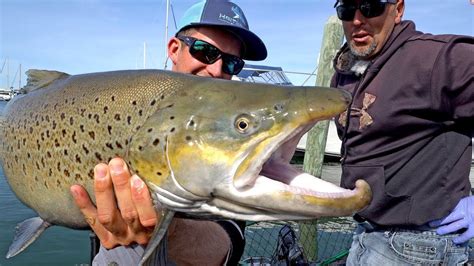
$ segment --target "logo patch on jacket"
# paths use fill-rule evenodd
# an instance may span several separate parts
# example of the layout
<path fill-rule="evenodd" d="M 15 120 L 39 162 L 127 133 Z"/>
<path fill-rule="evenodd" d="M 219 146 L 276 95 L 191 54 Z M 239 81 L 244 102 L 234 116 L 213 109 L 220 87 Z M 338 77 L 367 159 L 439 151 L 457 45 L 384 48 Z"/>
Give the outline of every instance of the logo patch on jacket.
<path fill-rule="evenodd" d="M 373 123 L 373 119 L 368 112 L 368 108 L 375 102 L 376 98 L 376 96 L 369 93 L 365 93 L 364 95 L 363 104 L 362 108 L 360 108 L 352 107 L 350 111 L 350 115 L 355 117 L 359 116 L 359 130 L 362 130 L 369 126 Z M 346 126 L 347 116 L 347 109 L 346 111 L 342 113 L 339 117 L 339 118 L 338 122 L 344 127 Z"/>

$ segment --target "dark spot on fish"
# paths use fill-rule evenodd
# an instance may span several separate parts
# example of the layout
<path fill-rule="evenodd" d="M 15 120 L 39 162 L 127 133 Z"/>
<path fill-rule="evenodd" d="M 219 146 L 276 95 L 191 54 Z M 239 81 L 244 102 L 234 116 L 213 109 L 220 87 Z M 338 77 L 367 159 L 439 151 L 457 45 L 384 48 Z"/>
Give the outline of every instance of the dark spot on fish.
<path fill-rule="evenodd" d="M 65 104 L 68 104 L 68 99 L 65 99 Z"/>
<path fill-rule="evenodd" d="M 156 146 L 159 144 L 160 140 L 158 138 L 153 141 L 153 145 Z"/>
<path fill-rule="evenodd" d="M 160 99 L 162 100 L 166 97 L 164 95 L 161 95 Z"/>
<path fill-rule="evenodd" d="M 186 136 L 185 140 L 186 138 L 186 141 L 191 141 L 192 139 L 192 137 L 190 136 Z"/>
<path fill-rule="evenodd" d="M 127 146 L 129 143 L 128 139 L 125 140 L 125 145 Z"/>
<path fill-rule="evenodd" d="M 39 126 L 39 121 L 36 121 L 35 125 L 36 123 L 36 126 Z"/>
<path fill-rule="evenodd" d="M 171 104 L 167 106 L 167 108 L 171 108 L 175 105 L 173 104 Z"/>
<path fill-rule="evenodd" d="M 172 116 L 171 115 L 170 120 L 174 120 L 175 118 L 176 117 Z"/>
<path fill-rule="evenodd" d="M 112 135 L 112 126 L 108 125 L 108 127 L 107 127 L 109 135 Z"/>
<path fill-rule="evenodd" d="M 153 99 L 150 104 L 152 106 L 154 106 L 156 103 L 157 102 L 156 99 Z"/>
<path fill-rule="evenodd" d="M 87 109 L 84 108 L 80 109 L 80 113 L 81 117 L 84 117 L 84 114 L 86 110 Z"/>
<path fill-rule="evenodd" d="M 138 126 L 134 129 L 137 131 L 142 127 L 140 126 Z"/>
<path fill-rule="evenodd" d="M 89 154 L 89 151 L 85 145 L 83 143 L 82 147 L 86 154 Z"/>
<path fill-rule="evenodd" d="M 62 121 L 63 120 L 65 119 L 65 113 L 61 113 L 60 117 Z"/>
<path fill-rule="evenodd" d="M 45 139 L 44 136 L 44 132 L 41 132 L 40 136 L 42 141 L 46 140 Z"/>
<path fill-rule="evenodd" d="M 40 167 L 38 162 L 36 160 L 35 164 L 37 169 L 40 170 Z"/>
<path fill-rule="evenodd" d="M 54 143 L 55 141 L 55 147 L 59 147 L 60 145 L 59 141 L 57 140 L 59 139 L 55 139 Z"/>
<path fill-rule="evenodd" d="M 99 100 L 98 96 L 97 99 L 96 97 L 94 101 L 97 103 Z"/>
<path fill-rule="evenodd" d="M 173 129 L 172 127 L 170 131 L 172 134 L 175 130 L 174 126 Z"/>
<path fill-rule="evenodd" d="M 89 113 L 88 115 L 88 119 L 91 119 L 92 118 L 92 114 Z"/>
<path fill-rule="evenodd" d="M 120 114 L 115 114 L 114 119 L 118 121 L 122 120 L 121 119 Z"/>
<path fill-rule="evenodd" d="M 75 181 L 81 181 L 82 179 L 81 175 L 79 174 L 75 174 L 75 179 L 74 177 Z"/>
<path fill-rule="evenodd" d="M 15 162 L 18 163 L 18 156 L 16 155 L 13 157 L 15 158 Z"/>
<path fill-rule="evenodd" d="M 151 133 L 153 130 L 153 128 L 150 128 L 146 131 L 149 133 Z"/>
<path fill-rule="evenodd" d="M 66 177 L 70 177 L 70 174 L 68 170 L 66 168 L 64 171 L 64 174 Z"/>
<path fill-rule="evenodd" d="M 127 116 L 127 122 L 130 126 L 131 122 L 131 116 Z"/>
<path fill-rule="evenodd" d="M 143 110 L 139 110 L 138 114 L 140 115 L 138 116 L 142 116 L 143 114 Z"/>
<path fill-rule="evenodd" d="M 52 158 L 52 156 L 50 152 L 51 151 L 47 151 L 47 156 L 48 158 Z"/>
<path fill-rule="evenodd" d="M 49 115 L 46 115 L 46 122 L 50 123 L 48 122 L 50 122 L 50 118 Z"/>
<path fill-rule="evenodd" d="M 38 142 L 37 144 L 37 150 L 39 151 L 41 148 L 41 146 Z M 11 152 L 13 152 L 13 149 L 11 149 Z"/>
<path fill-rule="evenodd" d="M 80 125 L 80 129 L 82 133 L 83 132 L 86 131 L 84 129 L 84 125 Z"/>
<path fill-rule="evenodd" d="M 53 107 L 54 110 L 56 110 L 58 105 L 57 102 Z"/>
<path fill-rule="evenodd" d="M 76 135 L 76 131 L 74 131 L 72 137 L 73 142 L 76 144 L 77 142 Z"/>
<path fill-rule="evenodd" d="M 22 164 L 22 169 L 24 174 L 27 175 L 26 171 L 26 167 L 25 164 Z"/>
<path fill-rule="evenodd" d="M 57 169 L 59 173 L 61 170 L 61 164 L 59 161 L 57 164 Z"/>
<path fill-rule="evenodd" d="M 119 149 L 123 149 L 122 144 L 117 141 L 116 140 L 116 145 Z"/>
<path fill-rule="evenodd" d="M 157 172 L 158 177 L 159 176 L 162 176 L 162 173 L 161 172 Z"/>
<path fill-rule="evenodd" d="M 52 129 L 55 130 L 57 126 L 57 124 L 55 120 L 53 120 L 52 125 Z"/>
<path fill-rule="evenodd" d="M 48 176 L 50 176 L 51 178 L 52 174 L 52 170 L 53 169 L 49 168 Z"/>
<path fill-rule="evenodd" d="M 138 176 L 140 172 L 139 171 L 139 170 L 137 170 L 135 171 Z"/>
<path fill-rule="evenodd" d="M 97 114 L 95 114 L 94 117 L 94 119 L 97 121 L 95 122 L 99 124 L 100 122 L 99 118 L 101 117 Z"/>
<path fill-rule="evenodd" d="M 115 96 L 112 96 L 111 99 L 113 103 L 115 100 Z"/>
<path fill-rule="evenodd" d="M 63 129 L 62 132 L 63 139 L 67 134 L 67 133 L 65 129 Z"/>
<path fill-rule="evenodd" d="M 108 108 L 108 106 L 106 106 L 102 109 L 104 110 L 104 114 L 107 114 Z"/>
<path fill-rule="evenodd" d="M 102 161 L 102 155 L 100 153 L 96 152 L 95 153 L 95 157 L 100 161 Z"/>
<path fill-rule="evenodd" d="M 41 159 L 41 164 L 44 169 L 46 167 L 45 164 L 43 156 Z"/>
<path fill-rule="evenodd" d="M 138 150 L 141 151 L 143 150 L 143 147 L 142 146 L 138 146 Z"/>
<path fill-rule="evenodd" d="M 93 180 L 94 178 L 94 174 L 93 170 L 90 170 L 88 174 L 89 178 Z"/>
<path fill-rule="evenodd" d="M 31 126 L 29 129 L 29 133 L 32 134 L 33 132 L 33 128 Z"/>
<path fill-rule="evenodd" d="M 71 127 L 73 125 L 74 121 L 73 117 L 70 117 L 70 122 L 69 120 Z"/>
<path fill-rule="evenodd" d="M 93 140 L 95 140 L 95 132 L 94 131 L 90 131 L 89 134 L 90 138 Z"/>
<path fill-rule="evenodd" d="M 61 184 L 59 180 L 56 180 L 56 185 L 58 188 L 61 187 Z"/>
<path fill-rule="evenodd" d="M 191 127 L 194 127 L 195 123 L 194 120 L 190 120 L 192 121 L 189 121 L 188 125 Z"/>
<path fill-rule="evenodd" d="M 112 150 L 113 150 L 113 145 L 110 143 L 106 143 L 106 147 L 107 147 Z"/>
<path fill-rule="evenodd" d="M 76 153 L 75 159 L 77 163 L 83 163 L 81 161 L 81 157 L 77 154 Z"/>
<path fill-rule="evenodd" d="M 49 187 L 46 181 L 44 181 L 44 185 L 48 190 L 49 188 Z"/>
<path fill-rule="evenodd" d="M 48 129 L 46 132 L 46 137 L 49 138 L 50 138 L 50 132 Z"/>
<path fill-rule="evenodd" d="M 137 101 L 135 99 L 133 102 L 132 100 L 132 105 L 135 105 L 133 106 L 137 105 Z"/>
<path fill-rule="evenodd" d="M 39 180 L 37 176 L 34 177 L 34 178 L 36 182 L 39 182 Z"/>
<path fill-rule="evenodd" d="M 68 150 L 66 148 L 64 151 L 64 155 L 67 156 L 68 156 Z"/>
<path fill-rule="evenodd" d="M 31 157 L 31 155 L 28 151 L 27 156 L 29 160 Z"/>

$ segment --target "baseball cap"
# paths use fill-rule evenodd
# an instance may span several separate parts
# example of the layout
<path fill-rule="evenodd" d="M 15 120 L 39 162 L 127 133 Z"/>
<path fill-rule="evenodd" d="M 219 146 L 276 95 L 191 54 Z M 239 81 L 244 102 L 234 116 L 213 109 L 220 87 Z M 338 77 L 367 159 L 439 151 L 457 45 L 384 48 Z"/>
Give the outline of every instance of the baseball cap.
<path fill-rule="evenodd" d="M 252 60 L 264 60 L 267 56 L 267 50 L 265 45 L 261 39 L 255 34 L 249 30 L 248 23 L 243 12 L 239 6 L 229 1 L 223 0 L 209 0 L 205 1 L 201 1 L 195 4 L 187 10 L 181 19 L 178 24 L 178 33 L 183 30 L 194 27 L 205 26 L 216 27 L 225 29 L 231 32 L 240 39 L 244 47 L 242 57 L 243 59 Z"/>

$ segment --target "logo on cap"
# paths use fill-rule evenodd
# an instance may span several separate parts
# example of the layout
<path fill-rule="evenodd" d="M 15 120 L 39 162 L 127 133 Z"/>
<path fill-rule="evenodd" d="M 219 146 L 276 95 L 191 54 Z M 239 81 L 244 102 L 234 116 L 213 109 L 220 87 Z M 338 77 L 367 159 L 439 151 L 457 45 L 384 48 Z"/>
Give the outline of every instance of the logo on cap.
<path fill-rule="evenodd" d="M 219 16 L 219 20 L 224 21 L 222 22 L 228 23 L 234 25 L 238 25 L 241 27 L 247 27 L 242 19 L 244 16 L 240 8 L 236 6 L 232 6 L 231 10 L 234 14 L 233 16 L 226 14 L 220 13 Z"/>

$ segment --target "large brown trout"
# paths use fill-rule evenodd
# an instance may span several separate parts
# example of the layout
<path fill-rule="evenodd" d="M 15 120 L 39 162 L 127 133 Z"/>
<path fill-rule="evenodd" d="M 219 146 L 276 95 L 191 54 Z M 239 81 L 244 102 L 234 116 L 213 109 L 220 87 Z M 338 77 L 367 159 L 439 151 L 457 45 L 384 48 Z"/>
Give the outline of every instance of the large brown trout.
<path fill-rule="evenodd" d="M 69 191 L 70 185 L 81 184 L 93 195 L 93 167 L 100 162 L 107 162 L 115 156 L 125 158 L 132 172 L 144 179 L 152 195 L 167 212 L 168 221 L 177 212 L 196 217 L 211 218 L 215 216 L 255 221 L 312 219 L 323 216 L 348 216 L 366 206 L 371 198 L 370 188 L 365 181 L 359 180 L 353 190 L 346 190 L 299 171 L 289 165 L 299 139 L 319 120 L 330 118 L 345 110 L 351 98 L 342 90 L 318 87 L 292 87 L 219 80 L 156 70 L 106 72 L 71 76 L 66 73 L 34 70 L 29 72 L 29 83 L 25 88 L 26 94 L 15 98 L 8 104 L 0 121 L 0 160 L 9 184 L 19 199 L 38 213 L 39 217 L 27 220 L 20 225 L 15 239 L 7 256 L 13 256 L 22 250 L 50 225 L 59 225 L 77 229 L 89 227 L 84 218 L 74 203 Z M 166 223 L 156 227 L 166 229 Z"/>

